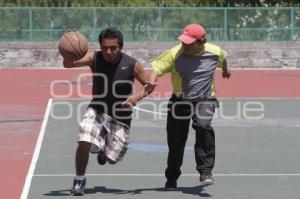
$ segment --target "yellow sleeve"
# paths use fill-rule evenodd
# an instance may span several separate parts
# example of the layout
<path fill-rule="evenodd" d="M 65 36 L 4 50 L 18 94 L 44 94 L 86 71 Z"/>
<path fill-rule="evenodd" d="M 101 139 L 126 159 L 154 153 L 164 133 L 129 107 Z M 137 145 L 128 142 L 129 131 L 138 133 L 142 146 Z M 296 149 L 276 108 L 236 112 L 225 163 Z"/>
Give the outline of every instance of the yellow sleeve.
<path fill-rule="evenodd" d="M 219 48 L 219 51 L 218 56 L 219 54 L 218 59 L 218 67 L 223 68 L 225 56 L 224 57 L 224 53 L 222 49 L 223 48 Z"/>
<path fill-rule="evenodd" d="M 223 68 L 224 64 L 225 55 L 223 50 L 222 48 L 218 46 L 207 42 L 206 44 L 205 42 L 205 50 L 206 50 L 215 54 L 218 56 L 218 63 L 217 67 Z"/>
<path fill-rule="evenodd" d="M 178 45 L 174 47 L 166 52 L 162 54 L 158 57 L 152 62 L 151 61 L 151 66 L 156 73 L 160 76 L 167 73 L 171 72 L 174 69 L 175 65 L 175 60 L 177 56 L 180 51 L 181 47 L 181 45 Z"/>

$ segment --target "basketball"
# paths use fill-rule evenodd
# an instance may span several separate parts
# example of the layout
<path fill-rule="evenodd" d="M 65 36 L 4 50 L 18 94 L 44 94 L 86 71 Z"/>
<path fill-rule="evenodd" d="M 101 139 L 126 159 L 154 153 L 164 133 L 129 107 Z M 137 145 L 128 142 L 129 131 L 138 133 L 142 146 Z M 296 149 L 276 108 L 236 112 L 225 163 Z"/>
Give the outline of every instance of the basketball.
<path fill-rule="evenodd" d="M 58 49 L 60 53 L 64 58 L 69 59 L 74 61 L 83 58 L 84 56 L 88 51 L 88 42 L 84 35 L 78 31 L 67 31 L 69 32 L 65 32 L 59 40 L 58 45 Z"/>

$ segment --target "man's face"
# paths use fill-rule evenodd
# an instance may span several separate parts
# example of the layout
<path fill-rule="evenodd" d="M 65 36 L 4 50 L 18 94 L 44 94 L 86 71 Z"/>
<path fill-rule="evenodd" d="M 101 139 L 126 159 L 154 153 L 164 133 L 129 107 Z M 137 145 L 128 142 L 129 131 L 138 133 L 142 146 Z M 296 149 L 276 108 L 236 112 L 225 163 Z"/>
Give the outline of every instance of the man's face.
<path fill-rule="evenodd" d="M 121 50 L 118 43 L 118 39 L 116 38 L 104 38 L 100 44 L 101 49 L 104 59 L 108 62 L 117 62 L 119 59 L 120 53 L 121 55 Z"/>
<path fill-rule="evenodd" d="M 188 55 L 194 55 L 200 52 L 202 47 L 202 43 L 203 44 L 201 41 L 198 40 L 194 41 L 194 42 L 190 44 L 186 44 L 182 42 L 182 44 L 183 52 Z"/>

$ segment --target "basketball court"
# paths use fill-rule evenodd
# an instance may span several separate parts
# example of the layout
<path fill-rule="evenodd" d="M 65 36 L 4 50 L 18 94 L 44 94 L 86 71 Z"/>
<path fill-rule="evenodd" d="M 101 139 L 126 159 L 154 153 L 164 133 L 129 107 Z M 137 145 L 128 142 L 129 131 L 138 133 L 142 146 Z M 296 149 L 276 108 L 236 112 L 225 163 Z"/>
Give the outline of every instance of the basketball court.
<path fill-rule="evenodd" d="M 75 153 L 80 122 L 92 96 L 91 72 L 89 67 L 68 68 L 74 66 L 69 60 L 78 60 L 85 56 L 84 63 L 92 62 L 97 65 L 101 60 L 112 61 L 117 56 L 93 56 L 87 52 L 102 49 L 113 54 L 121 49 L 130 56 L 137 57 L 147 72 L 151 72 L 150 63 L 159 55 L 176 45 L 178 38 L 183 32 L 202 42 L 212 42 L 224 49 L 224 54 L 213 46 L 205 49 L 219 56 L 219 63 L 223 55 L 227 58 L 232 74 L 230 79 L 223 79 L 221 69 L 217 69 L 214 79 L 216 86 L 216 95 L 220 104 L 214 115 L 213 124 L 216 140 L 216 160 L 213 172 L 215 184 L 210 186 L 199 186 L 199 175 L 196 170 L 194 152 L 195 132 L 191 126 L 186 145 L 181 175 L 177 183 L 178 189 L 171 191 L 165 189 L 166 180 L 164 173 L 167 163 L 168 150 L 166 130 L 167 104 L 172 92 L 171 75 L 167 74 L 160 78 L 154 92 L 134 107 L 130 133 L 130 143 L 128 151 L 120 163 L 100 165 L 96 161 L 97 155 L 91 153 L 86 174 L 87 180 L 85 194 L 82 198 L 127 199 L 191 199 L 195 198 L 228 199 L 295 199 L 299 197 L 300 177 L 300 110 L 300 56 L 299 52 L 300 30 L 300 1 L 262 1 L 256 2 L 210 1 L 174 1 L 36 1 L 1 1 L 0 14 L 1 27 L 0 40 L 0 141 L 0 199 L 61 199 L 74 198 L 70 192 L 75 174 Z M 102 41 L 100 31 L 107 26 L 118 27 L 124 36 L 124 48 L 118 48 L 122 42 L 110 38 L 108 42 Z M 193 41 L 186 42 L 187 49 L 193 55 L 199 42 Z M 190 31 L 185 28 L 188 23 L 198 23 L 203 25 L 205 29 L 200 31 L 192 30 L 198 25 L 192 25 Z M 207 59 L 217 61 L 213 55 L 204 53 L 200 57 L 205 57 L 204 68 L 212 62 Z M 132 67 L 126 67 L 121 63 L 124 76 L 132 74 Z M 141 89 L 141 85 L 134 85 L 136 91 Z M 74 64 L 80 65 L 80 61 Z"/>
<path fill-rule="evenodd" d="M 195 169 L 193 146 L 194 142 L 194 132 L 191 127 L 186 148 L 181 177 L 178 182 L 178 191 L 165 191 L 164 186 L 165 181 L 164 170 L 166 165 L 167 151 L 165 126 L 167 97 L 156 97 L 144 99 L 135 109 L 130 134 L 130 148 L 122 161 L 115 165 L 108 164 L 101 166 L 97 164 L 95 155 L 91 154 L 87 172 L 87 181 L 85 198 L 197 198 L 201 197 L 219 199 L 228 199 L 237 198 L 241 199 L 258 198 L 268 199 L 297 198 L 300 181 L 300 163 L 298 156 L 300 149 L 298 142 L 300 138 L 300 114 L 297 110 L 300 105 L 298 89 L 299 71 L 293 70 L 258 71 L 234 70 L 232 80 L 222 80 L 219 73 L 216 78 L 219 93 L 220 106 L 217 110 L 213 122 L 215 128 L 217 157 L 214 171 L 215 185 L 204 187 L 198 185 L 199 176 Z M 2 184 L 10 190 L 16 188 L 16 192 L 8 192 L 4 193 L 5 198 L 16 198 L 16 194 L 22 198 L 73 198 L 69 191 L 72 185 L 74 174 L 74 154 L 76 147 L 76 136 L 78 129 L 78 124 L 89 101 L 87 98 L 79 98 L 71 93 L 70 85 L 74 87 L 76 78 L 86 70 L 46 70 L 2 69 L 3 79 L 6 83 L 9 79 L 9 73 L 13 73 L 18 77 L 14 84 L 9 90 L 19 90 L 19 92 L 8 91 L 2 98 L 2 132 L 7 132 L 19 130 L 19 135 L 1 134 L 3 141 L 2 152 L 10 155 L 2 156 L 1 166 L 10 165 L 2 170 L 1 175 L 10 180 Z M 169 79 L 160 79 L 158 91 L 165 94 L 169 89 Z M 17 98 L 26 86 L 29 86 L 22 98 Z M 88 92 L 90 88 L 90 84 L 84 84 Z M 58 95 L 54 97 L 51 93 L 54 89 Z M 255 76 L 257 81 L 250 81 Z M 2 81 L 2 87 L 7 89 Z"/>
<path fill-rule="evenodd" d="M 164 112 L 157 112 L 156 107 L 163 107 L 167 100 L 147 100 L 135 109 L 134 119 L 132 123 L 130 148 L 123 161 L 115 165 L 99 166 L 96 161 L 96 155 L 91 154 L 87 174 L 86 197 L 91 198 L 194 198 L 204 197 L 228 199 L 235 198 L 243 199 L 250 198 L 270 198 L 274 199 L 287 198 L 286 193 L 291 198 L 296 198 L 298 194 L 297 188 L 300 182 L 300 161 L 296 161 L 300 150 L 298 145 L 300 124 L 300 113 L 292 110 L 300 106 L 300 100 L 282 99 L 222 99 L 214 121 L 216 132 L 217 159 L 214 174 L 216 181 L 215 186 L 202 187 L 197 185 L 198 175 L 195 169 L 193 146 L 195 133 L 191 130 L 185 153 L 185 158 L 182 170 L 183 174 L 178 182 L 178 191 L 164 191 L 165 180 L 164 175 L 167 153 L 165 130 L 165 121 L 166 117 Z M 27 179 L 23 192 L 25 194 L 28 190 L 28 198 L 73 198 L 69 192 L 74 175 L 74 154 L 76 147 L 76 135 L 78 128 L 78 120 L 84 111 L 88 101 L 76 100 L 54 100 L 50 99 L 47 108 Z"/>

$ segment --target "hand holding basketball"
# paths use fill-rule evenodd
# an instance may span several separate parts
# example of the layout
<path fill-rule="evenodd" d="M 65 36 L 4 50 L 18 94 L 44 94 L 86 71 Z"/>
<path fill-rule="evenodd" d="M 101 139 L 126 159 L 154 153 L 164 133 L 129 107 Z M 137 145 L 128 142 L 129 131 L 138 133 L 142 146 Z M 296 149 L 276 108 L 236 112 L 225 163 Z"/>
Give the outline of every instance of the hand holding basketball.
<path fill-rule="evenodd" d="M 65 32 L 59 40 L 58 45 L 58 49 L 61 55 L 66 59 L 72 60 L 73 61 L 78 60 L 84 57 L 84 56 L 88 51 L 88 42 L 84 35 L 78 31 L 67 31 L 69 32 Z"/>

